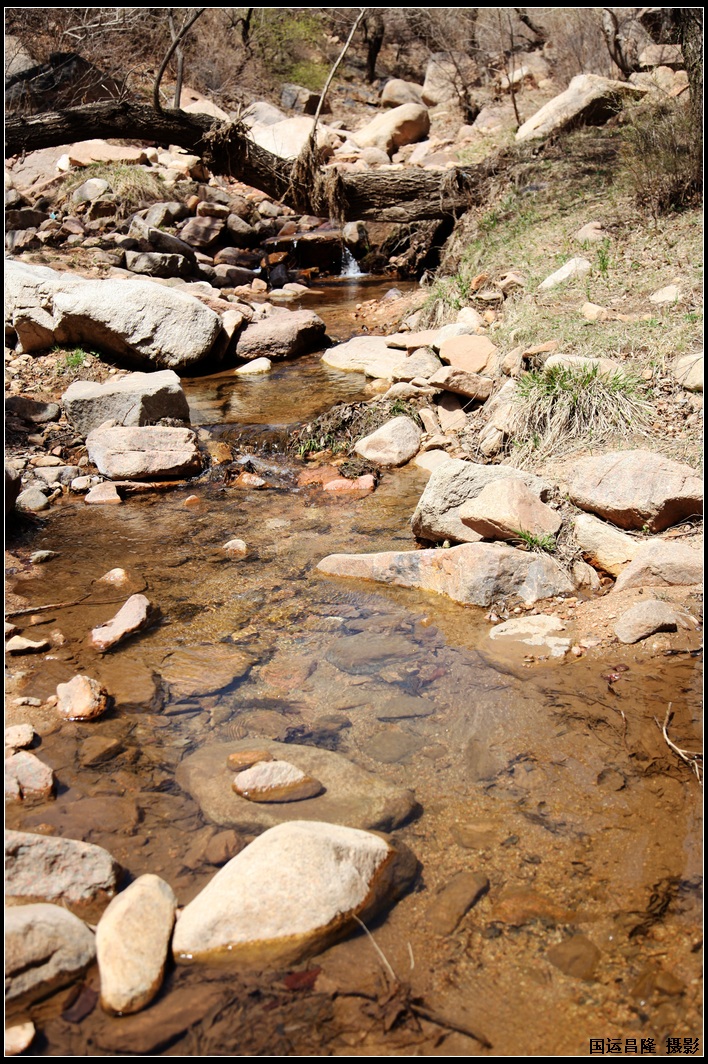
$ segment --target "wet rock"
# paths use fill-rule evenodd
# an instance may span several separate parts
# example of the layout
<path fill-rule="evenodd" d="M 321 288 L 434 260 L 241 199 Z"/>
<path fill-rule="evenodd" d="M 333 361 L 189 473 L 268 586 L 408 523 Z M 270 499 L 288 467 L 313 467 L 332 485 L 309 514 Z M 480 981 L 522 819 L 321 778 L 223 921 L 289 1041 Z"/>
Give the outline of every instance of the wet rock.
<path fill-rule="evenodd" d="M 38 653 L 50 649 L 51 644 L 47 639 L 35 640 L 31 640 L 23 636 L 15 635 L 6 641 L 5 646 L 7 652 L 11 654 L 17 654 Z"/>
<path fill-rule="evenodd" d="M 157 875 L 147 874 L 140 877 L 113 899 L 104 913 L 96 929 L 96 950 L 101 982 L 101 1004 L 106 1011 L 120 1015 L 138 1012 L 156 996 L 162 984 L 177 905 L 177 899 L 168 884 Z"/>
<path fill-rule="evenodd" d="M 553 535 L 558 532 L 562 522 L 560 514 L 543 503 L 522 481 L 515 478 L 505 478 L 486 485 L 475 498 L 462 504 L 458 511 L 460 521 L 486 539 L 519 540 L 519 532 L 526 532 L 536 536 Z"/>
<path fill-rule="evenodd" d="M 174 700 L 181 700 L 214 693 L 223 690 L 248 673 L 253 664 L 253 657 L 244 651 L 225 644 L 181 647 L 164 659 L 161 669 L 163 681 L 169 685 L 171 695 Z"/>
<path fill-rule="evenodd" d="M 355 927 L 354 916 L 365 921 L 393 901 L 413 879 L 415 862 L 382 837 L 350 828 L 318 822 L 295 822 L 271 828 L 230 861 L 183 911 L 175 929 L 173 952 L 176 960 L 209 960 L 218 956 L 229 957 L 240 965 L 266 968 L 293 964 L 317 953 Z M 395 883 L 395 876 L 406 863 L 403 882 Z"/>
<path fill-rule="evenodd" d="M 554 924 L 575 922 L 576 916 L 552 900 L 527 887 L 507 889 L 494 905 L 492 919 L 518 928 L 534 920 L 538 919 Z"/>
<path fill-rule="evenodd" d="M 342 478 L 340 477 L 330 479 L 323 486 L 323 490 L 334 494 L 355 495 L 358 497 L 363 497 L 372 493 L 375 489 L 375 480 L 372 474 L 364 474 L 353 479 Z"/>
<path fill-rule="evenodd" d="M 265 357 L 257 358 L 234 370 L 235 374 L 240 376 L 265 373 L 269 372 L 272 368 L 272 364 L 271 360 Z"/>
<path fill-rule="evenodd" d="M 559 637 L 556 633 L 565 630 L 565 626 L 557 616 L 540 614 L 514 618 L 493 627 L 488 634 L 490 640 L 511 641 L 546 651 L 553 657 L 563 657 L 570 647 L 571 639 Z"/>
<path fill-rule="evenodd" d="M 109 706 L 109 698 L 108 693 L 99 682 L 87 676 L 77 675 L 68 682 L 59 684 L 57 688 L 57 710 L 60 716 L 68 720 L 93 720 L 105 713 Z"/>
<path fill-rule="evenodd" d="M 5 1056 L 11 1056 L 18 1055 L 26 1051 L 31 1045 L 36 1034 L 36 1030 L 34 1025 L 30 1020 L 24 1023 L 11 1026 L 5 1028 Z"/>
<path fill-rule="evenodd" d="M 94 767 L 108 762 L 124 751 L 125 747 L 120 739 L 100 736 L 90 736 L 83 740 L 79 753 L 79 762 L 82 767 Z"/>
<path fill-rule="evenodd" d="M 693 546 L 677 542 L 657 540 L 659 541 L 643 543 L 639 545 L 632 561 L 621 570 L 612 592 L 616 592 L 636 587 L 696 585 L 703 582 L 703 558 L 702 541 L 699 545 Z"/>
<path fill-rule="evenodd" d="M 570 280 L 581 279 L 589 274 L 592 268 L 590 261 L 583 257 L 574 257 L 567 262 L 561 267 L 542 281 L 539 286 L 539 290 L 543 291 L 551 289 Z"/>
<path fill-rule="evenodd" d="M 374 760 L 384 764 L 392 764 L 404 761 L 421 748 L 423 740 L 416 736 L 397 728 L 391 728 L 377 734 L 363 744 L 362 749 L 365 754 Z"/>
<path fill-rule="evenodd" d="M 461 846 L 467 849 L 482 850 L 491 848 L 495 843 L 499 834 L 496 825 L 488 822 L 475 822 L 471 823 L 455 823 L 452 827 L 453 839 Z"/>
<path fill-rule="evenodd" d="M 221 330 L 221 318 L 192 296 L 150 281 L 136 280 L 88 280 L 31 264 L 10 260 L 6 264 L 7 314 L 23 351 L 43 350 L 55 344 L 97 346 L 142 369 L 184 368 L 198 364 L 213 350 Z"/>
<path fill-rule="evenodd" d="M 88 381 L 74 381 L 62 396 L 62 406 L 73 427 L 84 436 L 107 421 L 112 420 L 122 426 L 143 426 L 156 423 L 162 418 L 171 418 L 189 422 L 189 407 L 177 374 L 170 369 L 150 373 L 132 373 L 115 380 L 110 380 L 102 384 Z"/>
<path fill-rule="evenodd" d="M 619 618 L 614 625 L 614 631 L 621 643 L 632 644 L 638 642 L 659 631 L 676 631 L 680 623 L 682 627 L 689 623 L 684 612 L 679 610 L 667 603 L 657 600 L 649 600 L 637 604 L 621 614 Z"/>
<path fill-rule="evenodd" d="M 495 778 L 506 766 L 503 759 L 489 748 L 489 743 L 475 738 L 469 740 L 464 751 L 464 769 L 465 779 L 473 783 L 477 783 Z"/>
<path fill-rule="evenodd" d="M 112 793 L 108 801 L 105 795 L 88 798 L 82 798 L 72 802 L 45 804 L 41 810 L 25 818 L 25 826 L 29 829 L 36 828 L 45 831 L 48 825 L 57 835 L 67 836 L 74 830 L 77 823 L 82 824 L 82 835 L 88 840 L 93 835 L 102 838 L 129 835 L 134 832 L 141 815 L 134 799 L 130 798 L 120 797 Z"/>
<path fill-rule="evenodd" d="M 312 352 L 323 345 L 326 327 L 324 321 L 312 311 L 296 311 L 283 310 L 270 315 L 262 321 L 249 324 L 239 337 L 235 349 L 236 358 L 247 360 L 254 360 L 265 355 L 271 360 L 276 360 L 295 357 Z"/>
<path fill-rule="evenodd" d="M 442 889 L 428 908 L 426 916 L 431 929 L 437 934 L 442 935 L 452 934 L 464 916 L 489 889 L 489 880 L 484 874 L 471 872 L 461 872 L 454 876 Z"/>
<path fill-rule="evenodd" d="M 238 796 L 231 788 L 233 773 L 226 767 L 226 759 L 232 753 L 254 750 L 254 740 L 207 745 L 183 760 L 178 767 L 176 775 L 179 785 L 194 797 L 208 821 L 245 833 L 256 833 L 283 821 L 300 820 L 323 820 L 356 828 L 389 831 L 406 821 L 416 807 L 413 794 L 378 778 L 337 753 L 316 747 L 258 739 L 258 745 L 265 748 L 274 759 L 296 762 L 300 770 L 321 781 L 326 791 L 317 797 L 293 803 L 271 804 L 254 804 Z"/>
<path fill-rule="evenodd" d="M 273 758 L 269 751 L 263 748 L 255 748 L 236 751 L 227 757 L 227 766 L 230 770 L 238 773 L 250 768 L 258 763 L 272 761 Z"/>
<path fill-rule="evenodd" d="M 599 125 L 615 115 L 623 100 L 641 98 L 647 90 L 643 88 L 592 74 L 581 74 L 572 79 L 566 90 L 548 102 L 534 115 L 520 126 L 516 134 L 516 142 L 545 137 L 572 124 L 586 124 Z"/>
<path fill-rule="evenodd" d="M 376 465 L 383 466 L 399 466 L 410 460 L 418 451 L 422 434 L 417 424 L 409 417 L 399 416 L 386 423 L 374 432 L 358 441 L 355 446 L 356 453 Z"/>
<path fill-rule="evenodd" d="M 459 542 L 476 542 L 482 537 L 460 521 L 459 510 L 461 505 L 479 495 L 483 488 L 501 478 L 512 477 L 519 479 L 538 497 L 542 499 L 550 489 L 550 485 L 537 477 L 501 466 L 482 465 L 458 459 L 452 459 L 433 472 L 419 501 L 411 522 L 412 531 L 418 538 L 434 541 L 449 539 Z"/>
<path fill-rule="evenodd" d="M 91 643 L 97 650 L 104 652 L 133 634 L 146 628 L 155 618 L 157 610 L 143 594 L 132 595 L 111 620 L 93 629 L 91 633 Z"/>
<path fill-rule="evenodd" d="M 55 780 L 53 771 L 33 754 L 21 749 L 5 759 L 5 792 L 6 800 L 19 801 L 48 799 L 54 791 Z"/>
<path fill-rule="evenodd" d="M 374 147 L 390 155 L 401 146 L 425 139 L 430 129 L 430 117 L 427 107 L 421 103 L 406 103 L 378 115 L 364 127 L 351 135 L 351 139 L 361 148 Z"/>
<path fill-rule="evenodd" d="M 164 477 L 188 477 L 201 471 L 202 461 L 197 444 L 196 434 L 190 429 L 158 426 L 146 427 L 116 427 L 104 425 L 90 432 L 86 440 L 89 457 L 103 475 L 115 480 L 147 480 Z"/>
<path fill-rule="evenodd" d="M 78 915 L 88 918 L 103 910 L 116 893 L 121 868 L 107 851 L 98 846 L 65 838 L 6 830 L 5 838 L 6 904 L 15 905 L 36 902 L 54 903 L 65 906 Z"/>
<path fill-rule="evenodd" d="M 288 652 L 278 652 L 270 662 L 260 669 L 260 678 L 268 685 L 284 691 L 292 691 L 302 686 L 317 667 L 317 660 L 311 656 L 292 654 Z"/>
<path fill-rule="evenodd" d="M 601 952 L 595 944 L 581 933 L 570 937 L 548 951 L 546 955 L 548 959 L 552 964 L 566 975 L 587 981 L 593 980 L 599 962 L 601 958 Z"/>
<path fill-rule="evenodd" d="M 15 1005 L 28 1004 L 71 982 L 85 971 L 95 958 L 94 935 L 80 919 L 60 906 L 47 904 L 31 904 L 9 908 L 5 915 L 5 953 L 6 1003 Z"/>
<path fill-rule="evenodd" d="M 386 337 L 376 336 L 360 336 L 334 346 L 325 352 L 321 360 L 327 366 L 345 371 L 361 372 L 370 378 L 392 381 L 395 373 L 406 368 L 406 355 L 402 351 L 389 348 Z"/>
<path fill-rule="evenodd" d="M 390 721 L 431 716 L 436 711 L 436 707 L 432 702 L 420 697 L 401 694 L 387 701 L 380 709 L 377 714 L 377 719 L 384 721 Z"/>
<path fill-rule="evenodd" d="M 574 525 L 575 539 L 582 552 L 592 565 L 614 576 L 618 575 L 627 562 L 631 561 L 640 545 L 636 538 L 589 514 L 582 514 L 575 518 Z"/>
<path fill-rule="evenodd" d="M 39 487 L 32 485 L 19 493 L 15 501 L 15 508 L 21 512 L 41 512 L 49 508 L 50 502 L 46 495 L 41 491 Z"/>
<path fill-rule="evenodd" d="M 660 532 L 685 518 L 703 513 L 703 492 L 702 481 L 693 468 L 646 450 L 610 452 L 601 456 L 582 459 L 578 461 L 569 479 L 569 496 L 572 502 L 583 510 L 590 511 L 624 529 L 641 529 L 645 526 L 652 532 Z"/>
<path fill-rule="evenodd" d="M 294 765 L 286 761 L 270 759 L 264 762 L 258 763 L 238 773 L 233 782 L 232 786 L 235 793 L 253 802 L 294 802 L 315 797 L 323 792 L 323 787 L 320 781 L 307 775 Z"/>
<path fill-rule="evenodd" d="M 318 571 L 334 576 L 364 579 L 397 586 L 418 588 L 447 595 L 454 601 L 465 604 L 489 606 L 498 598 L 510 595 L 517 596 L 528 605 L 540 599 L 573 591 L 572 583 L 551 558 L 521 551 L 500 544 L 467 543 L 445 550 L 428 550 L 360 555 L 332 555 L 322 560 L 317 567 Z M 436 472 L 445 472 L 445 465 Z"/>
<path fill-rule="evenodd" d="M 5 750 L 14 752 L 31 746 L 35 736 L 35 731 L 31 724 L 23 723 L 6 728 L 4 739 Z"/>
<path fill-rule="evenodd" d="M 400 635 L 385 635 L 363 632 L 356 635 L 346 636 L 337 640 L 330 646 L 325 655 L 326 660 L 342 671 L 355 675 L 368 675 L 379 671 L 382 665 L 413 655 L 417 649 L 411 641 Z M 361 557 L 359 556 L 332 556 L 336 557 Z"/>
<path fill-rule="evenodd" d="M 182 1033 L 199 1024 L 210 1011 L 218 1009 L 226 1001 L 229 991 L 221 984 L 201 984 L 198 995 L 192 986 L 172 988 L 170 993 L 154 1002 L 147 1012 L 117 1018 L 105 1019 L 103 1025 L 97 1028 L 94 1037 L 97 1046 L 108 1054 L 115 1055 L 130 1054 L 140 1056 L 157 1052 L 167 1047 Z"/>

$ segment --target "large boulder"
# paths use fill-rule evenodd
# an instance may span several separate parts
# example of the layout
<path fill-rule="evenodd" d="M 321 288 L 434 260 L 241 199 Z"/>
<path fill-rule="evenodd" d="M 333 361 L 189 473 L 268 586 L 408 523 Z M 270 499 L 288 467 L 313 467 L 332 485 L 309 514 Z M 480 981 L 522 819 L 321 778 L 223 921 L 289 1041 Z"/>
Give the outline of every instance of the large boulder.
<path fill-rule="evenodd" d="M 381 105 L 386 108 L 397 107 L 408 103 L 419 104 L 423 103 L 422 95 L 423 87 L 417 83 L 395 78 L 389 80 L 384 87 L 381 98 Z"/>
<path fill-rule="evenodd" d="M 406 351 L 389 347 L 385 336 L 359 336 L 330 348 L 324 354 L 321 361 L 327 366 L 344 371 L 360 372 L 371 378 L 393 380 L 400 371 L 404 371 L 408 365 Z"/>
<path fill-rule="evenodd" d="M 430 129 L 430 118 L 428 110 L 423 104 L 407 103 L 380 114 L 360 130 L 351 134 L 351 139 L 361 148 L 374 147 L 390 155 L 403 145 L 426 139 Z"/>
<path fill-rule="evenodd" d="M 221 318 L 198 300 L 182 291 L 144 280 L 88 280 L 23 262 L 7 260 L 5 277 L 5 322 L 17 335 L 20 350 L 28 352 L 45 350 L 55 345 L 83 344 L 103 351 L 139 368 L 151 369 L 195 367 L 214 351 L 222 331 Z"/>
<path fill-rule="evenodd" d="M 679 521 L 703 514 L 703 487 L 701 479 L 692 467 L 669 459 L 650 451 L 633 450 L 608 453 L 602 456 L 585 458 L 578 461 L 569 479 L 569 496 L 571 501 L 582 510 L 592 512 L 623 529 L 641 529 L 645 527 L 652 532 L 661 532 Z"/>
<path fill-rule="evenodd" d="M 545 504 L 518 478 L 506 477 L 486 485 L 475 498 L 467 501 L 459 509 L 459 519 L 485 539 L 518 540 L 521 532 L 535 536 L 555 536 L 561 525 L 561 515 Z"/>
<path fill-rule="evenodd" d="M 545 555 L 530 553 L 495 543 L 465 543 L 448 549 L 430 549 L 417 551 L 354 555 L 339 554 L 326 557 L 317 566 L 318 571 L 329 575 L 376 581 L 380 583 L 437 592 L 465 605 L 488 606 L 500 598 L 517 597 L 527 604 L 532 604 L 540 599 L 571 592 L 574 585 L 553 559 Z M 436 472 L 445 471 L 445 465 Z"/>
<path fill-rule="evenodd" d="M 173 950 L 176 961 L 210 961 L 219 956 L 240 965 L 265 969 L 292 965 L 317 953 L 358 926 L 357 920 L 368 920 L 411 884 L 418 868 L 410 852 L 377 835 L 328 823 L 297 821 L 271 828 L 233 858 L 183 911 L 174 931 Z"/>
<path fill-rule="evenodd" d="M 62 396 L 62 406 L 73 427 L 84 436 L 107 421 L 111 420 L 122 426 L 141 426 L 153 424 L 166 417 L 189 422 L 189 407 L 177 374 L 170 369 L 151 373 L 137 372 L 102 384 L 86 381 L 74 381 Z"/>
<path fill-rule="evenodd" d="M 459 459 L 451 459 L 433 472 L 419 501 L 411 522 L 412 530 L 418 538 L 435 542 L 446 539 L 464 543 L 475 543 L 482 537 L 461 521 L 459 510 L 462 505 L 477 496 L 485 486 L 505 477 L 514 477 L 521 480 L 538 498 L 543 499 L 550 489 L 550 485 L 534 475 L 504 466 L 480 465 Z"/>
<path fill-rule="evenodd" d="M 516 142 L 547 137 L 551 134 L 576 125 L 602 125 L 620 109 L 624 100 L 641 98 L 648 90 L 642 87 L 592 74 L 580 74 L 572 79 L 566 90 L 548 102 L 519 128 L 516 134 Z"/>
<path fill-rule="evenodd" d="M 641 543 L 636 538 L 589 514 L 580 514 L 575 518 L 574 525 L 575 539 L 584 556 L 595 568 L 600 569 L 614 576 L 618 575 L 626 564 L 633 559 Z"/>
<path fill-rule="evenodd" d="M 309 353 L 325 344 L 325 322 L 312 311 L 292 311 L 280 309 L 261 321 L 249 324 L 238 338 L 235 350 L 236 357 L 249 361 L 264 356 L 272 360 L 290 358 Z"/>
<path fill-rule="evenodd" d="M 474 84 L 479 79 L 479 71 L 475 62 L 465 53 L 454 53 L 453 58 L 446 52 L 432 54 L 427 64 L 422 92 L 423 102 L 429 106 L 436 106 L 446 101 L 457 97 L 461 79 L 468 85 Z"/>
<path fill-rule="evenodd" d="M 104 476 L 114 480 L 148 480 L 167 477 L 189 477 L 201 471 L 202 459 L 198 448 L 196 435 L 191 429 L 159 426 L 137 427 L 112 426 L 110 422 L 90 432 L 85 440 L 90 459 Z"/>
<path fill-rule="evenodd" d="M 633 560 L 623 568 L 616 581 L 613 591 L 618 592 L 628 588 L 656 586 L 690 586 L 702 584 L 704 567 L 702 543 L 695 545 L 673 541 L 655 540 L 641 545 L 637 548 Z"/>
<path fill-rule="evenodd" d="M 260 122 L 251 126 L 250 135 L 254 142 L 262 148 L 284 159 L 293 159 L 299 155 L 308 142 L 312 131 L 314 118 L 302 115 L 267 124 Z M 319 151 L 325 159 L 331 157 L 335 149 L 341 142 L 337 132 L 320 123 L 317 127 L 316 140 Z"/>

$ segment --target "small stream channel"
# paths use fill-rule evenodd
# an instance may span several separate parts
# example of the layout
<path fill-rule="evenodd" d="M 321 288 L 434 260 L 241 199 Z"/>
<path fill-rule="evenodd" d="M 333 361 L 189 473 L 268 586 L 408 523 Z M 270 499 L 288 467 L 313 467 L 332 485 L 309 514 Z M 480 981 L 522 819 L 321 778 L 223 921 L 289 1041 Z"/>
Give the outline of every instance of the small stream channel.
<path fill-rule="evenodd" d="M 687 770 L 670 757 L 654 721 L 672 700 L 681 736 L 698 744 L 702 681 L 696 659 L 685 653 L 651 660 L 624 646 L 612 660 L 596 657 L 532 663 L 500 656 L 491 645 L 483 609 L 459 607 L 440 596 L 320 576 L 314 566 L 327 554 L 415 548 L 408 521 L 427 479 L 414 467 L 385 474 L 375 494 L 355 502 L 295 483 L 303 464 L 278 453 L 277 440 L 335 403 L 363 398 L 364 377 L 326 369 L 311 355 L 256 379 L 223 373 L 184 382 L 195 426 L 255 454 L 269 487 L 248 491 L 208 478 L 170 492 L 132 496 L 122 506 L 90 507 L 67 495 L 34 527 L 23 526 L 6 545 L 22 559 L 32 550 L 56 550 L 57 558 L 11 575 L 10 588 L 34 604 L 81 602 L 36 616 L 31 637 L 60 632 L 65 641 L 50 653 L 11 662 L 16 693 L 43 699 L 78 671 L 96 677 L 115 697 L 113 712 L 91 724 L 59 723 L 49 710 L 10 709 L 12 724 L 28 712 L 42 738 L 36 753 L 57 773 L 57 800 L 32 807 L 7 806 L 7 827 L 74 837 L 106 847 L 134 878 L 149 871 L 167 879 L 184 906 L 238 847 L 236 833 L 210 822 L 174 778 L 180 761 L 206 744 L 262 738 L 335 750 L 383 779 L 414 791 L 420 811 L 396 832 L 422 863 L 419 884 L 371 929 L 399 980 L 449 1024 L 422 1020 L 404 1007 L 395 1023 L 387 1023 L 382 961 L 365 934 L 353 935 L 309 963 L 322 970 L 314 987 L 295 993 L 279 979 L 251 981 L 225 967 L 171 968 L 160 1000 L 136 1018 L 108 1018 L 98 1006 L 77 1019 L 66 991 L 29 1011 L 41 1033 L 31 1052 L 49 1055 L 589 1055 L 591 1039 L 653 1040 L 661 1056 L 668 1038 L 700 1037 L 701 835 L 699 789 Z M 111 617 L 132 591 L 143 591 L 160 608 L 161 623 L 102 657 L 88 646 L 88 630 Z M 324 317 L 331 337 L 344 340 L 358 331 L 352 305 L 384 294 L 390 283 L 347 278 L 306 303 Z M 487 876 L 490 889 L 448 934 L 430 917 L 436 893 L 465 871 Z M 131 575 L 128 592 L 97 582 L 115 566 Z M 245 560 L 227 559 L 221 546 L 235 536 L 249 544 Z M 604 676 L 617 664 L 629 666 L 612 690 Z M 491 1050 L 461 1031 L 467 1026 L 485 1033 Z M 86 977 L 82 1001 L 99 985 L 95 970 Z"/>

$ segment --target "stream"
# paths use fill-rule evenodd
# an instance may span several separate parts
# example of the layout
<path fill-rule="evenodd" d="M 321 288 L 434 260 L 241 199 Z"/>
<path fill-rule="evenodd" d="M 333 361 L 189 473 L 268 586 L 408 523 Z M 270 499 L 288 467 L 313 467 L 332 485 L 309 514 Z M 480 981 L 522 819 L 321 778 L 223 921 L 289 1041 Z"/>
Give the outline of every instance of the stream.
<path fill-rule="evenodd" d="M 131 495 L 122 506 L 85 506 L 81 497 L 66 495 L 42 518 L 11 531 L 6 547 L 20 558 L 42 549 L 58 552 L 49 562 L 11 572 L 8 587 L 34 605 L 78 602 L 36 615 L 24 633 L 36 639 L 54 632 L 52 652 L 12 660 L 12 697 L 46 698 L 78 671 L 97 678 L 115 698 L 112 712 L 90 724 L 59 721 L 49 708 L 13 708 L 10 723 L 29 718 L 42 738 L 36 752 L 57 774 L 57 799 L 34 806 L 7 805 L 6 827 L 75 838 L 105 847 L 134 878 L 151 871 L 168 881 L 183 907 L 245 840 L 209 820 L 175 778 L 178 764 L 205 744 L 247 739 L 311 745 L 338 752 L 385 781 L 414 791 L 418 810 L 395 832 L 421 863 L 417 885 L 368 929 L 350 936 L 307 963 L 302 983 L 207 965 L 169 968 L 163 993 L 146 1011 L 125 1019 L 108 1017 L 95 1002 L 98 971 L 89 972 L 80 990 L 63 991 L 27 1011 L 40 1032 L 30 1052 L 39 1055 L 587 1055 L 600 1050 L 665 1054 L 668 1037 L 684 1047 L 701 1033 L 701 796 L 695 777 L 669 753 L 656 723 L 673 703 L 676 730 L 694 750 L 700 747 L 701 677 L 699 660 L 689 654 L 653 657 L 625 645 L 613 655 L 531 662 L 495 649 L 482 608 L 458 606 L 442 596 L 320 575 L 314 568 L 325 555 L 415 548 L 409 520 L 428 477 L 415 466 L 385 473 L 375 493 L 354 502 L 296 482 L 304 463 L 281 453 L 289 432 L 339 402 L 364 399 L 364 377 L 325 368 L 317 354 L 282 364 L 256 379 L 227 372 L 183 381 L 195 428 L 245 454 L 268 485 L 260 490 L 238 489 L 227 478 L 207 477 L 170 491 Z M 353 304 L 384 295 L 390 282 L 353 277 L 327 285 L 301 305 L 322 315 L 333 339 L 346 340 L 362 327 L 352 319 Z M 160 623 L 101 657 L 88 643 L 89 630 L 113 616 L 127 596 L 139 590 L 160 608 Z M 461 872 L 487 877 L 489 888 L 451 931 L 441 930 L 438 893 Z M 131 577 L 128 590 L 100 583 L 101 576 L 119 566 Z M 247 542 L 246 558 L 233 560 L 221 548 L 235 536 Z M 619 666 L 621 679 L 612 686 L 605 677 Z"/>

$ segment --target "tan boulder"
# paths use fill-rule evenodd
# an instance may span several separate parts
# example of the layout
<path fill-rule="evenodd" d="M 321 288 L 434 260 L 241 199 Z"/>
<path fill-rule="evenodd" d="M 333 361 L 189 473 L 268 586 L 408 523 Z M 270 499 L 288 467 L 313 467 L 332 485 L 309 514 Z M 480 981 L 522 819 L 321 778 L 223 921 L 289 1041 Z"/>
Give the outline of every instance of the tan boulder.
<path fill-rule="evenodd" d="M 602 124 L 616 113 L 623 100 L 640 98 L 648 91 L 642 87 L 592 74 L 580 74 L 572 79 L 567 89 L 546 104 L 519 128 L 516 134 L 516 142 L 546 137 L 552 133 L 576 124 Z"/>
<path fill-rule="evenodd" d="M 460 520 L 486 539 L 517 540 L 521 531 L 536 536 L 555 536 L 562 523 L 560 514 L 542 502 L 522 481 L 515 478 L 505 478 L 487 485 L 475 498 L 463 503 L 459 510 Z"/>
<path fill-rule="evenodd" d="M 351 139 L 361 148 L 374 147 L 391 154 L 403 145 L 425 139 L 430 129 L 430 117 L 427 107 L 422 104 L 406 103 L 378 115 L 362 129 L 351 134 Z"/>

